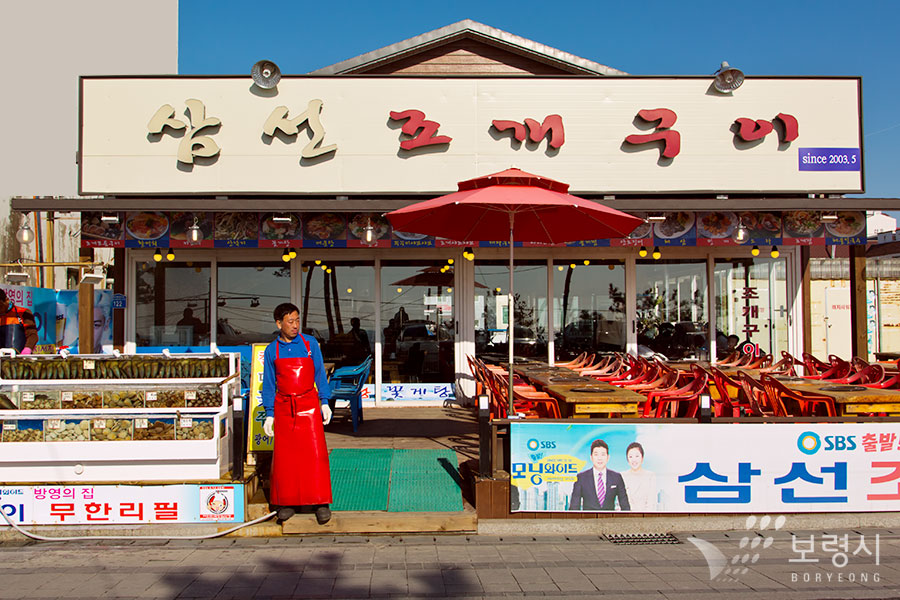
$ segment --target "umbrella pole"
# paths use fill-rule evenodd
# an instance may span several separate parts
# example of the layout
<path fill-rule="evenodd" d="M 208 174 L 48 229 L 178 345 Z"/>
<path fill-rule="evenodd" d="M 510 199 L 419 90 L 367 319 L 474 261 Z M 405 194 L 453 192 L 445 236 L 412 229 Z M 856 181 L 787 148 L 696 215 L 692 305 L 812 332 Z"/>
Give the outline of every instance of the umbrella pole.
<path fill-rule="evenodd" d="M 509 405 L 508 413 L 510 418 L 515 418 L 516 412 L 514 406 L 514 386 L 513 384 L 514 346 L 514 239 L 513 233 L 514 229 L 514 213 L 510 211 L 509 216 L 510 226 L 509 249 L 509 288 L 508 311 L 508 325 L 509 329 L 508 334 L 509 378 L 509 389 L 508 393 Z"/>

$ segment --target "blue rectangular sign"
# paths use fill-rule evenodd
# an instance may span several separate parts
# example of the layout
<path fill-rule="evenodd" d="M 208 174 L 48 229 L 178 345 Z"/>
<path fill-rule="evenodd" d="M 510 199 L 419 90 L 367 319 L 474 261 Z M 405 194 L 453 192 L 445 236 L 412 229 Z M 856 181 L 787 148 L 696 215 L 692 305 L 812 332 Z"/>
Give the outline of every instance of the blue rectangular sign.
<path fill-rule="evenodd" d="M 799 148 L 799 171 L 861 171 L 861 153 L 859 148 Z"/>

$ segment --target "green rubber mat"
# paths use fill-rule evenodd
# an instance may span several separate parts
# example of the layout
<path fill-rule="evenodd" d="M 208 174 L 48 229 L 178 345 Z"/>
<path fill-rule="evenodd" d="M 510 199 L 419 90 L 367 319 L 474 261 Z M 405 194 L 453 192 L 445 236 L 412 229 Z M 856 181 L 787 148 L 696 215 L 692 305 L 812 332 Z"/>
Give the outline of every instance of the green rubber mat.
<path fill-rule="evenodd" d="M 331 507 L 334 511 L 387 511 L 390 479 L 390 469 L 393 451 L 389 449 L 334 449 L 329 455 L 333 501 Z"/>
<path fill-rule="evenodd" d="M 461 491 L 461 478 L 459 474 L 456 454 L 453 450 L 444 449 L 440 450 L 394 450 L 391 466 L 391 483 L 388 507 L 388 512 L 426 512 L 459 511 L 463 510 Z"/>
<path fill-rule="evenodd" d="M 461 491 L 462 482 L 458 470 L 456 452 L 449 450 L 338 449 L 334 449 L 329 454 L 333 500 L 331 507 L 334 511 L 444 512 L 459 511 L 463 509 Z"/>

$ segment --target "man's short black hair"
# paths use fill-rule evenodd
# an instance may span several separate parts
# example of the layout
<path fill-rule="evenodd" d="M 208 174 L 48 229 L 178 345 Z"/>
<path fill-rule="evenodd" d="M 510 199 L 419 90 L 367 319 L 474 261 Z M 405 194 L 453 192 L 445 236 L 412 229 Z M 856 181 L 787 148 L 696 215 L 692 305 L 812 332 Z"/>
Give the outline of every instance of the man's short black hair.
<path fill-rule="evenodd" d="M 592 454 L 594 449 L 600 447 L 604 448 L 609 455 L 609 449 L 608 445 L 604 440 L 600 439 L 596 439 L 591 443 L 590 452 Z"/>
<path fill-rule="evenodd" d="M 626 450 L 626 456 L 630 451 L 631 449 L 636 448 L 640 451 L 641 456 L 644 457 L 644 450 L 641 444 L 637 442 L 631 442 L 633 443 L 629 444 Z"/>
<path fill-rule="evenodd" d="M 282 303 L 275 307 L 273 314 L 275 322 L 282 321 L 286 315 L 296 312 L 299 314 L 299 308 L 295 305 L 291 303 Z"/>

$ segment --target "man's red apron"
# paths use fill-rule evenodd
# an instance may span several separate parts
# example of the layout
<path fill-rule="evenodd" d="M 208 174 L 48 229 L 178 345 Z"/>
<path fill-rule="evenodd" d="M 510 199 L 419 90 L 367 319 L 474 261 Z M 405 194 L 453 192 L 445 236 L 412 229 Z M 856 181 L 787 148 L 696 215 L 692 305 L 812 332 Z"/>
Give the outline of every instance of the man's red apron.
<path fill-rule="evenodd" d="M 279 355 L 280 342 L 276 340 L 276 358 L 274 362 L 277 388 L 274 404 L 274 444 L 270 496 L 270 503 L 277 506 L 292 506 L 330 504 L 332 500 L 329 464 L 322 419 L 320 399 L 314 385 L 314 364 L 310 354 L 309 343 L 301 337 L 307 349 L 307 356 L 281 359 Z"/>

